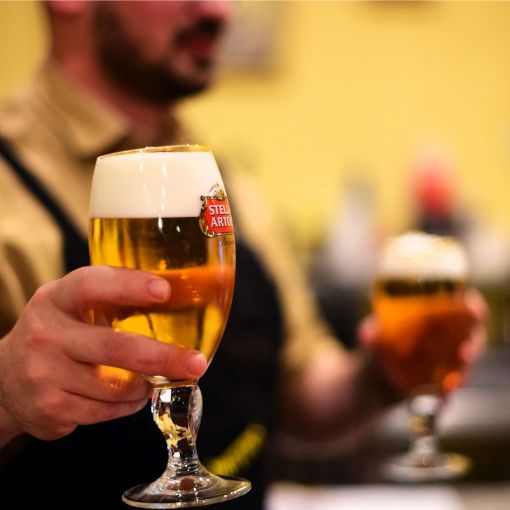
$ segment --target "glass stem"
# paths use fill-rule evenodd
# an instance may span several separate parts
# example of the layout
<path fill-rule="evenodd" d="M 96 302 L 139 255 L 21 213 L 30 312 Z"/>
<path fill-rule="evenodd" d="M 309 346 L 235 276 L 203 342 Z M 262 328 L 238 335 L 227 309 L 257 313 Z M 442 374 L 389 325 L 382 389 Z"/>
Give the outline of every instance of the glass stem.
<path fill-rule="evenodd" d="M 164 436 L 168 447 L 168 465 L 163 477 L 170 478 L 181 477 L 196 474 L 201 468 L 196 447 L 196 439 L 202 412 L 202 399 L 201 392 L 197 384 L 190 384 L 182 386 L 155 388 L 152 400 L 152 410 L 154 420 Z"/>
<path fill-rule="evenodd" d="M 419 461 L 420 464 L 425 466 L 434 465 L 438 454 L 438 445 L 436 427 L 437 418 L 441 403 L 441 397 L 431 394 L 419 394 L 411 398 L 409 402 L 409 408 L 411 416 L 410 423 L 410 454 Z"/>

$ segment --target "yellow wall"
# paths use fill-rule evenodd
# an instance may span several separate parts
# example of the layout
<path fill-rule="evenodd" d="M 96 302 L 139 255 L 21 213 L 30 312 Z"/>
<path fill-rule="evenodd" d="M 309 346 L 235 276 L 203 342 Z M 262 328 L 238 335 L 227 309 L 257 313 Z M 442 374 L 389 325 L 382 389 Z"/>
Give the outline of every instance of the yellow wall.
<path fill-rule="evenodd" d="M 15 1 L 0 1 L 0 97 L 4 96 L 21 84 L 32 71 L 37 64 L 38 60 L 44 54 L 46 46 L 46 32 L 42 11 L 35 1 Z"/>
<path fill-rule="evenodd" d="M 434 143 L 448 149 L 462 178 L 460 183 L 463 200 L 488 221 L 510 230 L 510 2 L 395 2 L 383 1 L 337 2 L 303 1 L 281 3 L 282 15 L 274 68 L 265 71 L 227 72 L 211 92 L 187 102 L 182 111 L 200 134 L 197 141 L 210 144 L 215 151 L 231 153 L 250 168 L 288 219 L 300 244 L 307 246 L 317 242 L 338 203 L 344 174 L 360 167 L 375 186 L 377 222 L 392 231 L 405 224 L 408 212 L 406 183 L 411 160 L 423 143 Z M 37 10 L 31 2 L 0 2 L 0 55 L 2 64 L 0 95 L 5 95 L 31 70 L 42 46 L 43 33 Z"/>

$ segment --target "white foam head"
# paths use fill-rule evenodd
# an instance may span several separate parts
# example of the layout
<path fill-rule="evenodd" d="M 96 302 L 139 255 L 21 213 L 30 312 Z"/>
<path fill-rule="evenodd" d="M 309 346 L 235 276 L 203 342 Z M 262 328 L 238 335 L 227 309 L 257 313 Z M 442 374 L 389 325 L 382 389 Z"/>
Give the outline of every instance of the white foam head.
<path fill-rule="evenodd" d="M 433 278 L 466 279 L 468 270 L 467 255 L 461 244 L 453 238 L 438 236 L 416 231 L 410 231 L 399 236 L 393 237 L 386 242 L 379 260 L 378 276 L 384 278 Z"/>
<path fill-rule="evenodd" d="M 169 146 L 167 147 L 151 147 L 101 156 L 97 160 L 93 178 L 90 201 L 90 217 L 115 218 L 198 217 L 201 209 L 201 196 L 214 194 L 214 190 L 218 188 L 225 190 L 219 170 L 213 155 L 208 148 L 200 146 Z"/>

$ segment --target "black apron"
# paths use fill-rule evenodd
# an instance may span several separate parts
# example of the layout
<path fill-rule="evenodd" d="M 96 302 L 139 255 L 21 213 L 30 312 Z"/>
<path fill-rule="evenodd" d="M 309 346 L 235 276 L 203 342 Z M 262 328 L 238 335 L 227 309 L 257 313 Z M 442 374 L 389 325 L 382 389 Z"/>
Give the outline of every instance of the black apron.
<path fill-rule="evenodd" d="M 204 410 L 197 441 L 199 455 L 206 465 L 230 466 L 229 474 L 247 477 L 254 487 L 248 494 L 232 501 L 213 506 L 225 510 L 261 510 L 267 482 L 265 477 L 268 445 L 275 415 L 275 393 L 282 336 L 282 324 L 275 286 L 250 249 L 236 236 L 236 283 L 230 317 L 220 346 L 210 367 L 199 383 L 203 394 Z M 68 436 L 55 441 L 43 441 L 27 436 L 20 437 L 7 447 L 8 461 L 3 460 L 0 450 L 0 486 L 1 500 L 7 508 L 39 506 L 54 509 L 127 510 L 127 506 L 121 502 L 121 494 L 130 487 L 155 480 L 164 470 L 167 458 L 165 440 L 153 422 L 149 405 L 132 416 L 89 426 L 81 426 Z M 15 156 L 5 143 L 0 141 L 0 153 L 23 183 L 49 212 L 60 227 L 64 241 L 64 259 L 67 272 L 89 263 L 87 243 L 49 193 Z M 231 448 L 244 441 L 242 448 Z"/>

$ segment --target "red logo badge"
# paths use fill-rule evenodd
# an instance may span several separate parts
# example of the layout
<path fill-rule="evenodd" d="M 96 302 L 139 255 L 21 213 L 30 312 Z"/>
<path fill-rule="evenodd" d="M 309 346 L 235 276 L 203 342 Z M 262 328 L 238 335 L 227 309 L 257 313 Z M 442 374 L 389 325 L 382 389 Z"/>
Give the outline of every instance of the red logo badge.
<path fill-rule="evenodd" d="M 226 194 L 222 189 L 218 189 L 213 196 L 201 196 L 202 206 L 199 220 L 199 224 L 202 231 L 207 237 L 213 237 L 233 233 L 233 225 L 229 203 Z"/>

